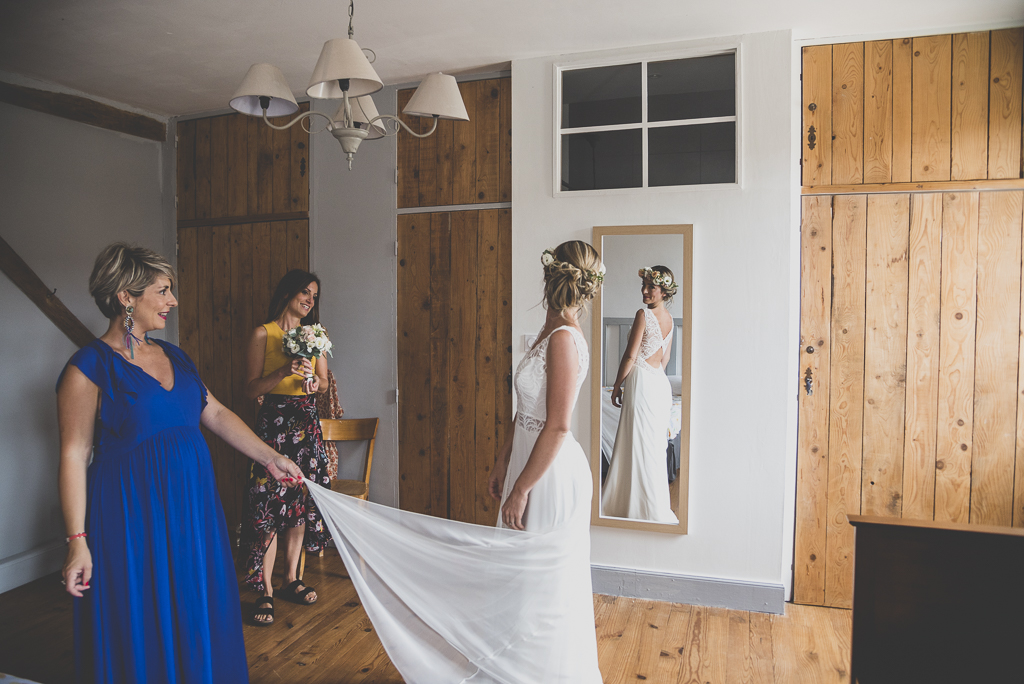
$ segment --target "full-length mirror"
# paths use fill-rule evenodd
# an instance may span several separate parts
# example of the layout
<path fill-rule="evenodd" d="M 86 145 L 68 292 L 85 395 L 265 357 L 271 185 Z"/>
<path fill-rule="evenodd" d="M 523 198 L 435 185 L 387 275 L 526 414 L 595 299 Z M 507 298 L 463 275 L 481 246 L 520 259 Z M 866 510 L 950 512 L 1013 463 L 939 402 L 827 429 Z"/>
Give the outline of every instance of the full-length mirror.
<path fill-rule="evenodd" d="M 692 225 L 659 225 L 643 226 L 594 227 L 593 245 L 599 250 L 606 269 L 604 284 L 594 303 L 592 345 L 592 466 L 595 484 L 593 524 L 686 534 L 689 445 Z"/>

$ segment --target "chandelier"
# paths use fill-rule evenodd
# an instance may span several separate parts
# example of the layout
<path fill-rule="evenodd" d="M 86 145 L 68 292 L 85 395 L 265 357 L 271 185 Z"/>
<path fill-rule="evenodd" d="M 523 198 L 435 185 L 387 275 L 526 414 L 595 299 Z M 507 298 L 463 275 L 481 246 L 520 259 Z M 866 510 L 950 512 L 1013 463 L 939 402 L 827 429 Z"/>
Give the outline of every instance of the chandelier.
<path fill-rule="evenodd" d="M 378 113 L 370 95 L 384 86 L 364 52 L 376 57 L 372 50 L 360 48 L 353 38 L 354 0 L 350 0 L 348 38 L 328 40 L 324 45 L 305 93 L 313 99 L 339 99 L 343 101 L 334 117 L 310 110 L 283 125 L 275 125 L 269 118 L 293 115 L 299 107 L 281 70 L 271 64 L 261 63 L 252 65 L 229 103 L 232 108 L 245 115 L 260 116 L 270 128 L 284 130 L 306 119 L 316 116 L 327 120 L 327 128 L 340 143 L 351 170 L 355 154 L 361 142 L 398 134 L 400 128 L 421 139 L 435 132 L 439 118 L 468 122 L 469 117 L 454 77 L 439 72 L 430 74 L 422 81 L 403 110 L 406 115 L 433 118 L 431 129 L 423 134 L 414 131 L 396 116 Z"/>

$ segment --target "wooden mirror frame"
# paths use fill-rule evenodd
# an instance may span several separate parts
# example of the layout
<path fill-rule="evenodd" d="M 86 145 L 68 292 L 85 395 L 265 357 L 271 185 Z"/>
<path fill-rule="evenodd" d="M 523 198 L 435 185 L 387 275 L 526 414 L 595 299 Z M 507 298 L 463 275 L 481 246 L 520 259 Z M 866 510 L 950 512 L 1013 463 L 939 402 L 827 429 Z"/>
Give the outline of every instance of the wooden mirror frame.
<path fill-rule="evenodd" d="M 634 236 L 675 234 L 683 237 L 682 278 L 678 280 L 680 286 L 676 296 L 682 298 L 682 338 L 679 362 L 681 381 L 681 406 L 679 490 L 679 504 L 676 513 L 680 523 L 674 525 L 629 519 L 602 517 L 600 512 L 601 492 L 601 436 L 602 364 L 604 356 L 603 301 L 600 290 L 594 299 L 592 315 L 591 392 L 591 464 L 594 486 L 594 496 L 592 506 L 592 525 L 686 535 L 688 522 L 689 449 L 691 392 L 692 285 L 692 260 L 693 224 L 674 225 L 618 226 L 601 226 L 593 228 L 593 245 L 603 259 L 604 236 Z"/>

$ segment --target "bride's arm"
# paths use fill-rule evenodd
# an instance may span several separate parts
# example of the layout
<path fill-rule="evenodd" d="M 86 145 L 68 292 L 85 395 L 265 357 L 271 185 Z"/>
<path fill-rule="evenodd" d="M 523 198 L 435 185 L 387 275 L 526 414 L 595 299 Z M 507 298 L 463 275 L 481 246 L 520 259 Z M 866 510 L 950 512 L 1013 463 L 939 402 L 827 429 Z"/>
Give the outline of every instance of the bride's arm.
<path fill-rule="evenodd" d="M 547 351 L 547 384 L 546 403 L 547 409 L 546 422 L 539 435 L 527 462 L 502 508 L 501 515 L 505 526 L 515 529 L 524 529 L 523 518 L 529 493 L 551 465 L 570 430 L 572 409 L 574 404 L 578 371 L 578 352 L 571 333 L 567 331 L 557 331 L 551 335 Z"/>
<path fill-rule="evenodd" d="M 512 449 L 516 421 L 514 419 L 505 442 L 502 448 L 496 456 L 494 467 L 488 483 L 488 489 L 490 496 L 496 500 L 500 501 L 503 492 L 504 482 Z"/>
<path fill-rule="evenodd" d="M 622 384 L 632 368 L 639 351 L 646 323 L 644 311 L 639 309 L 636 315 L 627 340 L 626 349 L 622 357 L 613 387 L 611 402 L 616 407 L 622 407 Z"/>

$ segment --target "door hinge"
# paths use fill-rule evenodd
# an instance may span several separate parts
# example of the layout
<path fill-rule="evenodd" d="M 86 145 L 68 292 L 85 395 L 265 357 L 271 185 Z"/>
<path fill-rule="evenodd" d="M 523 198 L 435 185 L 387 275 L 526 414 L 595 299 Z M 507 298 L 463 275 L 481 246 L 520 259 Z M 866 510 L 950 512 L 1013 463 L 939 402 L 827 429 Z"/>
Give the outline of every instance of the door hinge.
<path fill-rule="evenodd" d="M 177 194 L 174 198 L 174 206 L 176 210 L 178 207 L 178 197 Z"/>
<path fill-rule="evenodd" d="M 176 134 L 174 138 L 174 146 L 177 150 L 179 138 L 177 134 Z"/>
<path fill-rule="evenodd" d="M 175 256 L 178 256 L 179 252 L 179 242 L 180 241 L 176 240 L 175 245 Z"/>
<path fill-rule="evenodd" d="M 397 404 L 399 400 L 399 388 L 398 390 L 396 387 L 394 396 L 395 398 L 395 403 Z"/>
<path fill-rule="evenodd" d="M 399 169 L 396 167 L 395 171 L 394 182 L 397 186 L 399 182 Z"/>
<path fill-rule="evenodd" d="M 395 256 L 398 256 L 399 252 L 399 243 L 396 239 L 395 244 Z"/>

